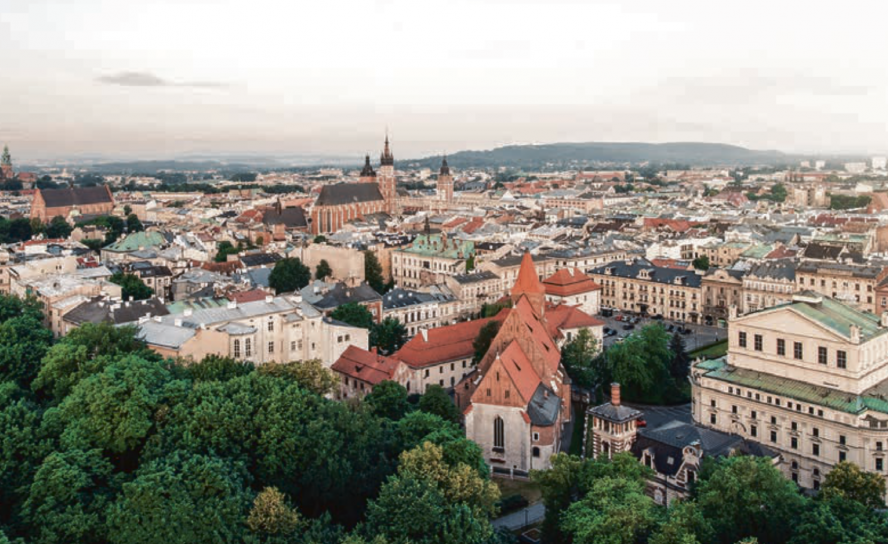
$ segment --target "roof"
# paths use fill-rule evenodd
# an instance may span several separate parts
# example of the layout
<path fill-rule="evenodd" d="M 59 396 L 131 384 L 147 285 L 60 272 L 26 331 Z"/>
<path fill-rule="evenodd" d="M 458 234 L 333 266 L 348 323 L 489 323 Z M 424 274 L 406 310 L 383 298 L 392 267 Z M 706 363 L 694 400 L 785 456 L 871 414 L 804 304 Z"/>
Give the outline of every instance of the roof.
<path fill-rule="evenodd" d="M 400 288 L 397 288 L 390 291 L 383 296 L 383 310 L 391 310 L 429 303 L 438 302 L 439 298 L 427 293 Z"/>
<path fill-rule="evenodd" d="M 558 271 L 543 281 L 544 288 L 547 295 L 566 297 L 602 289 L 601 286 L 596 283 L 577 268 L 566 268 Z"/>
<path fill-rule="evenodd" d="M 458 274 L 450 277 L 459 284 L 466 284 L 477 283 L 486 281 L 499 280 L 500 278 L 495 273 L 488 271 L 477 271 L 472 273 Z"/>
<path fill-rule="evenodd" d="M 276 206 L 265 210 L 262 218 L 262 222 L 267 225 L 276 225 L 281 224 L 288 228 L 300 228 L 307 227 L 307 221 L 303 207 L 297 207 L 283 208 L 278 210 Z"/>
<path fill-rule="evenodd" d="M 284 258 L 276 253 L 248 253 L 239 257 L 239 259 L 244 266 L 248 268 L 253 267 L 273 265 Z"/>
<path fill-rule="evenodd" d="M 531 256 L 529 252 L 524 252 L 516 281 L 511 292 L 513 297 L 522 294 L 543 294 L 547 291 L 540 281 Z"/>
<path fill-rule="evenodd" d="M 97 186 L 93 187 L 79 187 L 59 189 L 36 189 L 42 197 L 47 208 L 78 206 L 89 205 L 103 203 L 113 204 L 113 199 L 107 186 Z"/>
<path fill-rule="evenodd" d="M 327 185 L 323 187 L 315 203 L 318 206 L 336 206 L 355 203 L 378 201 L 384 200 L 377 184 L 369 183 L 340 183 L 342 184 Z"/>
<path fill-rule="evenodd" d="M 133 252 L 141 249 L 158 247 L 167 243 L 167 239 L 160 232 L 154 231 L 149 232 L 145 231 L 141 231 L 128 234 L 125 238 L 121 239 L 110 245 L 106 246 L 103 250 L 118 252 Z"/>
<path fill-rule="evenodd" d="M 150 316 L 161 316 L 170 314 L 165 305 L 157 298 L 128 302 L 113 301 L 97 298 L 81 304 L 64 315 L 64 320 L 76 324 L 110 322 L 116 325 L 137 322 L 141 317 Z"/>
<path fill-rule="evenodd" d="M 625 422 L 639 418 L 644 414 L 640 411 L 628 406 L 620 404 L 616 406 L 609 402 L 589 409 L 588 412 L 599 418 L 612 422 Z"/>
<path fill-rule="evenodd" d="M 604 322 L 594 317 L 589 315 L 575 307 L 564 304 L 558 304 L 560 305 L 547 307 L 545 312 L 546 324 L 550 335 L 554 338 L 562 336 L 560 331 L 574 329 L 590 327 L 604 326 Z"/>
<path fill-rule="evenodd" d="M 351 344 L 342 354 L 331 367 L 332 370 L 344 375 L 375 385 L 383 381 L 392 379 L 397 368 L 401 363 L 395 358 L 387 357 L 365 350 Z"/>
<path fill-rule="evenodd" d="M 504 309 L 494 317 L 458 323 L 430 329 L 423 334 L 418 334 L 411 339 L 403 346 L 393 356 L 413 368 L 421 368 L 438 364 L 443 362 L 469 358 L 474 355 L 473 343 L 479 332 L 485 325 L 492 321 L 502 322 L 509 313 L 509 309 Z"/>
<path fill-rule="evenodd" d="M 321 310 L 331 310 L 348 303 L 365 303 L 379 301 L 382 297 L 371 287 L 366 282 L 353 287 L 348 286 L 344 283 L 337 283 L 318 300 L 311 304 Z"/>
<path fill-rule="evenodd" d="M 517 391 L 524 402 L 529 403 L 538 387 L 541 383 L 540 379 L 524 352 L 516 341 L 512 341 L 501 354 L 497 356 L 503 369 L 507 372 L 515 385 Z"/>
<path fill-rule="evenodd" d="M 527 407 L 527 412 L 532 424 L 539 426 L 548 426 L 556 423 L 561 405 L 561 398 L 553 392 L 542 383 L 540 383 L 537 388 Z"/>
<path fill-rule="evenodd" d="M 591 270 L 590 274 L 608 275 L 607 270 L 610 268 L 612 276 L 639 279 L 639 273 L 643 270 L 647 270 L 649 274 L 649 281 L 666 284 L 675 284 L 676 278 L 683 277 L 685 282 L 681 285 L 692 287 L 701 287 L 702 277 L 693 271 L 679 270 L 668 268 L 656 267 L 644 260 L 637 260 L 630 263 L 623 261 L 615 261 Z"/>

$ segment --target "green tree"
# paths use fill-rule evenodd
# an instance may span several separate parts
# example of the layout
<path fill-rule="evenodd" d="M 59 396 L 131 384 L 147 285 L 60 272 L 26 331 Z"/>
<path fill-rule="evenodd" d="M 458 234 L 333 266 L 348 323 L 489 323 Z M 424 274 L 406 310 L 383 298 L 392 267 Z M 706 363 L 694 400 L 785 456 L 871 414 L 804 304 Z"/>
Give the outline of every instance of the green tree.
<path fill-rule="evenodd" d="M 113 496 L 112 483 L 113 466 L 105 459 L 100 450 L 75 450 L 63 452 L 53 452 L 45 458 L 36 473 L 23 508 L 23 517 L 33 532 L 31 542 L 49 544 L 59 542 L 101 543 L 107 541 L 105 511 Z"/>
<path fill-rule="evenodd" d="M 10 152 L 9 151 L 8 145 L 4 145 L 2 156 L 0 159 L 0 165 L 6 166 L 10 166 L 12 165 Z"/>
<path fill-rule="evenodd" d="M 793 524 L 793 534 L 789 544 L 819 544 L 888 542 L 888 522 L 883 515 L 858 501 L 833 496 L 822 500 L 807 501 L 805 511 Z"/>
<path fill-rule="evenodd" d="M 126 204 L 128 205 L 124 205 L 123 210 L 123 212 L 124 216 L 128 216 L 132 213 L 132 209 L 130 205 Z"/>
<path fill-rule="evenodd" d="M 109 281 L 121 286 L 121 295 L 124 300 L 143 300 L 151 297 L 154 293 L 153 289 L 149 288 L 139 277 L 133 274 L 128 274 L 121 272 L 117 272 L 111 276 Z"/>
<path fill-rule="evenodd" d="M 411 409 L 407 399 L 408 395 L 406 388 L 394 381 L 386 380 L 374 386 L 373 390 L 365 396 L 363 400 L 372 410 L 374 414 L 394 421 L 398 421 Z"/>
<path fill-rule="evenodd" d="M 383 277 L 383 270 L 375 253 L 369 249 L 364 252 L 364 265 L 365 281 L 376 291 L 381 294 L 384 294 L 385 290 L 385 281 Z"/>
<path fill-rule="evenodd" d="M 553 543 L 567 542 L 567 537 L 560 528 L 560 516 L 570 505 L 573 501 L 573 496 L 577 493 L 580 474 L 584 461 L 578 457 L 564 453 L 557 453 L 551 457 L 551 467 L 547 470 L 532 470 L 530 476 L 532 481 L 540 486 L 543 502 L 546 509 L 542 527 L 542 531 L 546 542 Z"/>
<path fill-rule="evenodd" d="M 84 239 L 79 242 L 88 248 L 93 251 L 99 252 L 105 244 L 103 239 L 89 239 Z"/>
<path fill-rule="evenodd" d="M 228 255 L 236 255 L 242 249 L 240 243 L 238 247 L 233 246 L 230 241 L 225 240 L 218 243 L 217 246 L 217 252 L 214 258 L 214 262 L 226 262 Z"/>
<path fill-rule="evenodd" d="M 332 269 L 329 264 L 326 260 L 322 259 L 316 267 L 315 278 L 319 280 L 323 280 L 326 278 L 331 277 L 333 273 Z"/>
<path fill-rule="evenodd" d="M 424 412 L 436 415 L 447 421 L 458 423 L 461 421 L 461 415 L 453 400 L 447 393 L 444 388 L 437 384 L 432 384 L 427 386 L 425 393 L 421 397 L 419 403 L 419 409 Z"/>
<path fill-rule="evenodd" d="M 607 370 L 604 357 L 599 353 L 599 347 L 597 341 L 588 328 L 582 328 L 574 338 L 566 343 L 561 351 L 562 361 L 568 374 L 574 383 L 580 386 L 588 388 L 594 388 L 599 385 L 605 383 Z"/>
<path fill-rule="evenodd" d="M 374 320 L 372 314 L 365 306 L 351 302 L 342 305 L 336 308 L 330 315 L 332 319 L 357 327 L 364 328 L 369 330 L 373 328 L 374 324 Z"/>
<path fill-rule="evenodd" d="M 610 347 L 607 353 L 607 362 L 612 380 L 620 383 L 626 399 L 654 403 L 662 403 L 670 399 L 669 392 L 675 390 L 675 385 L 670 376 L 668 369 L 673 357 L 669 349 L 669 336 L 660 324 L 651 324 L 642 328 L 622 342 Z M 664 388 L 664 384 L 671 386 Z"/>
<path fill-rule="evenodd" d="M 231 357 L 209 354 L 200 361 L 191 363 L 186 366 L 189 377 L 194 381 L 227 381 L 237 377 L 246 375 L 254 371 L 254 366 L 251 362 L 237 360 Z"/>
<path fill-rule="evenodd" d="M 493 340 L 498 333 L 501 325 L 499 321 L 492 320 L 485 324 L 480 330 L 473 342 L 473 364 L 477 365 L 488 351 Z"/>
<path fill-rule="evenodd" d="M 473 254 L 474 255 L 470 255 L 466 261 L 465 265 L 465 269 L 466 273 L 468 273 L 472 272 L 475 268 L 475 255 Z"/>
<path fill-rule="evenodd" d="M 369 344 L 378 348 L 380 352 L 386 355 L 392 354 L 402 347 L 407 339 L 407 331 L 405 327 L 397 318 L 387 317 L 382 322 L 373 324 L 370 330 L 369 339 Z"/>
<path fill-rule="evenodd" d="M 884 504 L 886 487 L 884 478 L 877 474 L 863 471 L 856 465 L 847 461 L 843 461 L 834 466 L 832 470 L 827 474 L 821 489 L 822 496 L 827 499 L 835 497 L 856 501 L 870 508 L 883 508 Z"/>
<path fill-rule="evenodd" d="M 40 367 L 39 363 L 50 347 L 53 339 L 52 332 L 43 325 L 42 321 L 30 312 L 17 317 L 13 317 L 0 323 L 0 381 L 15 381 L 25 388 L 29 388 L 33 379 L 37 376 Z"/>
<path fill-rule="evenodd" d="M 67 239 L 70 235 L 73 229 L 69 223 L 61 216 L 54 216 L 46 228 L 44 232 L 47 238 L 52 239 Z"/>
<path fill-rule="evenodd" d="M 671 337 L 669 346 L 669 350 L 672 354 L 669 371 L 676 384 L 681 384 L 685 383 L 689 375 L 691 359 L 686 350 L 684 340 L 681 334 L 676 332 Z"/>
<path fill-rule="evenodd" d="M 792 533 L 794 524 L 802 511 L 804 500 L 799 494 L 794 483 L 784 477 L 768 458 L 757 458 L 746 456 L 720 458 L 710 469 L 701 471 L 696 490 L 696 501 L 704 517 L 711 523 L 719 543 L 732 544 L 745 537 L 754 536 L 763 542 L 774 543 L 787 542 Z"/>
<path fill-rule="evenodd" d="M 290 535 L 300 529 L 304 522 L 298 512 L 288 504 L 286 496 L 274 487 L 266 487 L 256 496 L 246 521 L 247 526 L 253 533 L 269 535 Z"/>
<path fill-rule="evenodd" d="M 713 541 L 715 536 L 710 524 L 703 516 L 695 502 L 688 500 L 672 502 L 668 510 L 667 518 L 659 527 L 650 540 L 650 544 L 704 544 Z"/>
<path fill-rule="evenodd" d="M 121 493 L 107 514 L 111 542 L 167 544 L 177 542 L 241 542 L 243 537 L 243 526 L 251 498 L 247 486 L 248 476 L 241 465 L 212 456 L 191 454 L 179 451 L 146 464 L 138 469 L 134 480 L 123 485 Z"/>
<path fill-rule="evenodd" d="M 321 244 L 326 242 L 327 240 L 325 236 L 321 235 L 316 235 L 313 240 L 313 243 Z"/>
<path fill-rule="evenodd" d="M 303 264 L 299 258 L 284 258 L 277 262 L 269 277 L 269 285 L 276 290 L 276 293 L 292 292 L 303 288 L 308 285 L 311 280 L 311 273 L 309 268 Z"/>
<path fill-rule="evenodd" d="M 302 361 L 296 361 L 285 363 L 268 363 L 257 368 L 260 373 L 285 378 L 294 382 L 304 389 L 317 395 L 322 396 L 332 393 L 338 382 L 338 378 L 317 359 Z"/>
<path fill-rule="evenodd" d="M 708 256 L 703 255 L 694 259 L 692 263 L 695 269 L 704 271 L 709 270 L 710 266 L 710 261 Z"/>
<path fill-rule="evenodd" d="M 134 214 L 130 213 L 127 217 L 126 222 L 128 232 L 137 232 L 144 231 L 144 227 L 139 218 Z"/>

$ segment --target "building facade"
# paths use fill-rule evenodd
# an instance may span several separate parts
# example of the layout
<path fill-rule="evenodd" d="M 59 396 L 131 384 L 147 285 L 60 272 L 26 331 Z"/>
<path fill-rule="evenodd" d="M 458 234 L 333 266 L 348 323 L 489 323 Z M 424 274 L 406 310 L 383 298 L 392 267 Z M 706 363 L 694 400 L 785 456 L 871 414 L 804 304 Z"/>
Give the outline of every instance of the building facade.
<path fill-rule="evenodd" d="M 407 246 L 392 251 L 392 277 L 396 286 L 411 289 L 444 283 L 447 277 L 465 273 L 467 263 L 474 255 L 474 243 L 449 237 L 444 234 L 420 234 Z"/>

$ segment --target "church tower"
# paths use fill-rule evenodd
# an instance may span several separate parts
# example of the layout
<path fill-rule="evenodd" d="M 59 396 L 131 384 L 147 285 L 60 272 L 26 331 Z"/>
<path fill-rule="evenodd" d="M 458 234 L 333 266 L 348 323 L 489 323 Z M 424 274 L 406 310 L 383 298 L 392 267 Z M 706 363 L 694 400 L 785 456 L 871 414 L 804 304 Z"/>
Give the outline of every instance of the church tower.
<path fill-rule="evenodd" d="M 542 318 L 545 304 L 545 289 L 538 276 L 531 256 L 529 252 L 525 250 L 520 266 L 518 275 L 511 292 L 511 299 L 514 304 L 518 302 L 522 296 L 526 297 L 539 317 Z"/>
<path fill-rule="evenodd" d="M 380 165 L 378 175 L 378 180 L 380 191 L 384 199 L 387 213 L 394 216 L 399 214 L 398 200 L 396 182 L 394 170 L 394 159 L 390 147 L 388 135 L 386 135 L 384 149 L 380 158 Z"/>
<path fill-rule="evenodd" d="M 371 166 L 369 154 L 365 155 L 365 163 L 360 173 L 359 181 L 362 183 L 376 183 L 376 173 Z"/>
<path fill-rule="evenodd" d="M 453 202 L 453 179 L 445 156 L 444 156 L 437 180 L 437 195 L 438 199 L 448 203 Z"/>

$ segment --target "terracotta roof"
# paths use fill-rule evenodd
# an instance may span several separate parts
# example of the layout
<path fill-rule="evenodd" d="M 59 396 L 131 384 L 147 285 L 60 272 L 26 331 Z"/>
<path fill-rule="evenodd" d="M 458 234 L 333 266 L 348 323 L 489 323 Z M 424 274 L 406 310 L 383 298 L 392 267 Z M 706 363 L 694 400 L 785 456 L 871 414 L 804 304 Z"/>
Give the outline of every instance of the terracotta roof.
<path fill-rule="evenodd" d="M 556 296 L 565 297 L 602 289 L 601 286 L 596 283 L 577 268 L 571 269 L 561 269 L 548 278 L 543 281 L 546 294 Z"/>
<path fill-rule="evenodd" d="M 522 258 L 516 282 L 511 291 L 513 297 L 523 294 L 545 294 L 545 288 L 539 280 L 532 258 L 529 252 L 525 252 Z"/>
<path fill-rule="evenodd" d="M 392 379 L 400 361 L 390 357 L 386 357 L 370 351 L 351 345 L 343 353 L 332 366 L 332 370 L 344 375 L 375 385 L 383 381 Z"/>
<path fill-rule="evenodd" d="M 464 233 L 469 234 L 473 233 L 484 224 L 484 218 L 475 217 L 469 222 L 461 227 L 461 229 Z"/>
<path fill-rule="evenodd" d="M 691 262 L 686 260 L 666 259 L 651 259 L 650 261 L 653 265 L 658 267 L 675 269 L 680 270 L 687 270 L 691 269 Z"/>
<path fill-rule="evenodd" d="M 541 347 L 541 352 L 545 354 L 547 364 L 553 375 L 558 369 L 560 358 L 560 353 L 548 329 L 536 314 L 531 304 L 526 297 L 522 297 L 514 306 L 513 311 L 516 311 L 526 326 L 530 335 Z"/>
<path fill-rule="evenodd" d="M 517 342 L 513 340 L 507 347 L 499 357 L 502 367 L 509 375 L 522 399 L 525 403 L 529 402 L 541 381 L 526 355 Z"/>
<path fill-rule="evenodd" d="M 398 351 L 392 355 L 414 369 L 439 364 L 443 362 L 472 357 L 474 353 L 473 343 L 481 328 L 488 323 L 495 320 L 502 322 L 509 313 L 509 309 L 504 309 L 494 317 L 458 323 L 428 330 L 425 337 L 421 334 L 417 334 Z"/>
<path fill-rule="evenodd" d="M 590 327 L 603 326 L 604 322 L 572 306 L 564 304 L 558 304 L 560 305 L 547 307 L 545 315 L 546 317 L 546 323 L 550 336 L 557 338 L 562 336 L 561 331 L 565 330 Z"/>
<path fill-rule="evenodd" d="M 267 292 L 257 289 L 253 289 L 248 291 L 234 293 L 230 294 L 227 298 L 238 303 L 255 302 L 254 301 L 264 300 L 267 296 L 271 296 Z"/>
<path fill-rule="evenodd" d="M 238 270 L 242 265 L 237 259 L 233 261 L 219 262 L 205 262 L 200 265 L 201 269 L 228 275 L 232 274 Z"/>

